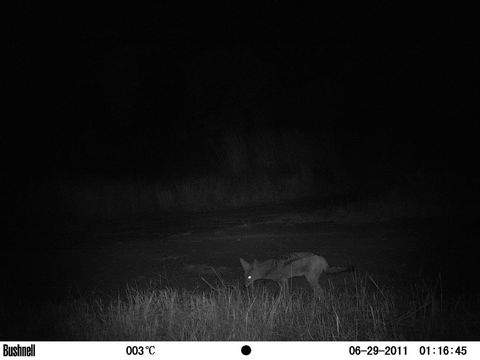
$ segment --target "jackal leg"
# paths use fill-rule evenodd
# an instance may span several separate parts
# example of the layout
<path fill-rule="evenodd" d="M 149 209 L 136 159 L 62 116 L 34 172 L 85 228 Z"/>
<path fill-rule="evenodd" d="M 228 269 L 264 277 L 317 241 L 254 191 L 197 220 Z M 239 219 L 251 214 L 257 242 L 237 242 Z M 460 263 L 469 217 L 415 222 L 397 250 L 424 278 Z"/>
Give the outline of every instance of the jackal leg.
<path fill-rule="evenodd" d="M 279 284 L 280 290 L 280 294 L 284 293 L 284 294 L 288 293 L 289 288 L 288 285 L 288 279 L 284 278 L 283 278 L 277 282 Z"/>
<path fill-rule="evenodd" d="M 324 294 L 324 291 L 319 284 L 319 282 L 318 282 L 320 274 L 307 274 L 309 275 L 304 275 L 311 286 L 313 290 L 315 295 L 323 296 L 322 295 Z"/>

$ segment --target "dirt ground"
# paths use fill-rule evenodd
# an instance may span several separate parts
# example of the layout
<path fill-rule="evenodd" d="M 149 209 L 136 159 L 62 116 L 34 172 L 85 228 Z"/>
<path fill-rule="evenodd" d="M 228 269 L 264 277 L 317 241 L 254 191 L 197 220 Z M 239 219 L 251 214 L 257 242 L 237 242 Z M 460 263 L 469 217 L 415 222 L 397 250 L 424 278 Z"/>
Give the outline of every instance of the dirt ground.
<path fill-rule="evenodd" d="M 2 298 L 9 303 L 33 299 L 49 299 L 97 294 L 113 294 L 129 284 L 140 286 L 167 286 L 190 289 L 205 288 L 220 281 L 230 284 L 243 281 L 243 273 L 239 261 L 240 256 L 251 262 L 255 257 L 260 260 L 295 251 L 308 251 L 324 256 L 332 266 L 353 265 L 359 274 L 369 274 L 379 286 L 396 288 L 401 291 L 415 283 L 441 280 L 444 293 L 477 292 L 472 275 L 476 273 L 476 257 L 473 245 L 478 237 L 473 226 L 462 225 L 449 219 L 376 223 L 323 222 L 311 216 L 310 210 L 282 207 L 195 214 L 177 214 L 163 217 L 112 222 L 108 224 L 94 224 L 42 229 L 30 228 L 18 233 L 18 238 L 5 248 L 1 255 L 4 276 Z M 352 279 L 351 273 L 325 276 L 320 283 L 325 286 L 328 280 L 339 285 Z M 294 280 L 293 286 L 309 287 L 303 279 Z"/>

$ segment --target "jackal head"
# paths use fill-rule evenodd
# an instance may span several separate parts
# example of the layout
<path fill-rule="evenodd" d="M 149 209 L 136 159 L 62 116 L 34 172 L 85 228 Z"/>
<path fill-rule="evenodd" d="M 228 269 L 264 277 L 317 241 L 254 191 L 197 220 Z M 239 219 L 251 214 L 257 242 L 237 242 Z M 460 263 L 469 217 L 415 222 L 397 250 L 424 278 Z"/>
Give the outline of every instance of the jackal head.
<path fill-rule="evenodd" d="M 240 262 L 244 271 L 245 284 L 245 288 L 251 286 L 256 279 L 260 278 L 260 275 L 258 269 L 258 263 L 256 259 L 254 260 L 252 264 L 249 263 L 242 258 L 240 258 Z"/>

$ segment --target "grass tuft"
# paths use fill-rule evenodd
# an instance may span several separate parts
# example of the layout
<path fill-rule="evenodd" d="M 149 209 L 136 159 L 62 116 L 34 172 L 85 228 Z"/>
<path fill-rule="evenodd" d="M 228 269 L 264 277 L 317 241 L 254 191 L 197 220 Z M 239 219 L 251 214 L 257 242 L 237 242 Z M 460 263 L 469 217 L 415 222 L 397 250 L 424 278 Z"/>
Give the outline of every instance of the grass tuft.
<path fill-rule="evenodd" d="M 431 285 L 423 284 L 416 285 L 407 293 L 396 293 L 394 289 L 382 289 L 369 275 L 361 276 L 355 273 L 351 276 L 353 285 L 334 287 L 330 282 L 322 297 L 314 297 L 310 289 L 299 289 L 283 295 L 266 287 L 258 287 L 248 291 L 239 285 L 220 284 L 215 286 L 209 283 L 210 291 L 193 291 L 162 288 L 153 284 L 147 288 L 127 287 L 123 294 L 104 298 L 77 299 L 42 307 L 41 318 L 33 316 L 28 328 L 32 338 L 43 329 L 49 329 L 54 340 L 186 340 L 190 341 L 207 340 L 265 341 L 292 340 L 316 341 L 325 340 L 359 341 L 364 340 L 425 340 L 469 338 L 478 334 L 479 322 L 469 314 L 466 298 L 460 298 L 446 302 L 440 283 Z"/>

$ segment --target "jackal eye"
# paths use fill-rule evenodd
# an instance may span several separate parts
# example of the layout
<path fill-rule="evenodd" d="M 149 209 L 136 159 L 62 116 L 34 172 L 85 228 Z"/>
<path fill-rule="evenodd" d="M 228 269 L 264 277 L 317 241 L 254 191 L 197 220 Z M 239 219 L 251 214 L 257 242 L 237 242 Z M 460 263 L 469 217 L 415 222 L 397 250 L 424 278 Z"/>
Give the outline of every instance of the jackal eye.
<path fill-rule="evenodd" d="M 250 274 L 247 278 L 247 279 L 251 279 L 252 277 Z"/>

